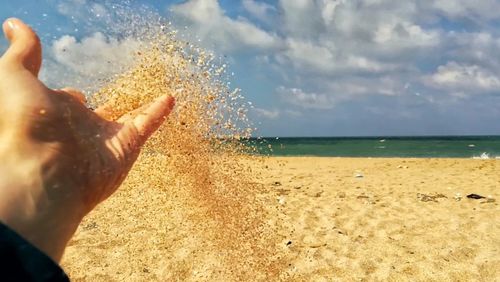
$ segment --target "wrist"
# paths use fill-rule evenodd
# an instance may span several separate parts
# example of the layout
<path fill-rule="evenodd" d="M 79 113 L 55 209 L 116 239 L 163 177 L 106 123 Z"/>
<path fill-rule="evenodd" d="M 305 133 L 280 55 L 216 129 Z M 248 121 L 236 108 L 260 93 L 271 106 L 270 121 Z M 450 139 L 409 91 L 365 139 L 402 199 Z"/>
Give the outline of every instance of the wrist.
<path fill-rule="evenodd" d="M 75 231 L 83 217 L 83 213 L 75 213 L 75 208 L 70 201 L 64 201 L 53 199 L 43 183 L 40 171 L 28 169 L 28 165 L 23 165 L 18 162 L 14 168 L 0 164 L 0 220 L 54 260 L 59 263 L 66 245 Z"/>

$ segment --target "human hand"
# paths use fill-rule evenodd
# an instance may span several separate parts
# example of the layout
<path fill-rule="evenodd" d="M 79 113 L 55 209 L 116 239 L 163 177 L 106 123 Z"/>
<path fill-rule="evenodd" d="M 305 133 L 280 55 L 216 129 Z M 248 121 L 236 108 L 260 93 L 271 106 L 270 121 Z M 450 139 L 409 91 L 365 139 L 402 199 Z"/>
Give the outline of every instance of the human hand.
<path fill-rule="evenodd" d="M 3 25 L 4 34 L 10 42 L 10 47 L 0 59 L 0 220 L 12 228 L 56 261 L 60 260 L 66 245 L 84 216 L 114 192 L 125 178 L 138 156 L 141 147 L 152 133 L 160 126 L 175 105 L 172 97 L 162 96 L 149 105 L 126 115 L 116 121 L 107 120 L 105 107 L 92 111 L 85 106 L 85 96 L 74 89 L 50 90 L 38 78 L 42 57 L 40 40 L 30 28 L 18 19 L 9 19 Z"/>

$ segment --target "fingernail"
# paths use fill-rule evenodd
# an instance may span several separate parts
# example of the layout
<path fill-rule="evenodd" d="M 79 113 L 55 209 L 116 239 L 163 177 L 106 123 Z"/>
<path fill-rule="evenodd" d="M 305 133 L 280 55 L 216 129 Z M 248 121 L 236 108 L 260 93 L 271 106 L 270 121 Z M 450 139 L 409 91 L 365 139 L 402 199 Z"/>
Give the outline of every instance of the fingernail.
<path fill-rule="evenodd" d="M 12 20 L 8 20 L 7 23 L 8 27 L 13 30 L 16 29 L 17 26 L 15 24 Z"/>

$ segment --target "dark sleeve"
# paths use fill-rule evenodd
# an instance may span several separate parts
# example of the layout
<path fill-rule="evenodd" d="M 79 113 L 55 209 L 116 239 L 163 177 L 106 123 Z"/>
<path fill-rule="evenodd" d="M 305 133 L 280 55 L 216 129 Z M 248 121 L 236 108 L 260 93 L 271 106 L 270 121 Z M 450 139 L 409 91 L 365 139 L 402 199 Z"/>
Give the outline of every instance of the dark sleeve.
<path fill-rule="evenodd" d="M 49 257 L 28 242 L 19 235 L 0 222 L 0 281 L 69 281 L 69 279 L 62 269 Z"/>

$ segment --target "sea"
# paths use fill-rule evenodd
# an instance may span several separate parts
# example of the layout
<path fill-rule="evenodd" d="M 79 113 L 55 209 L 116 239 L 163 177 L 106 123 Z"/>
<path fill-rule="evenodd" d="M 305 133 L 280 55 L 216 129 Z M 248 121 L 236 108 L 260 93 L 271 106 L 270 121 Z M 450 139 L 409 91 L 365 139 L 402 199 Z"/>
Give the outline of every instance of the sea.
<path fill-rule="evenodd" d="M 380 136 L 376 137 L 267 137 L 250 139 L 252 143 L 257 145 L 259 153 L 264 155 L 279 156 L 309 156 L 332 157 L 380 157 L 397 158 L 401 157 L 408 158 L 466 158 L 489 159 L 500 159 L 500 136 L 431 136 L 393 137 L 389 136 L 385 137 Z"/>

